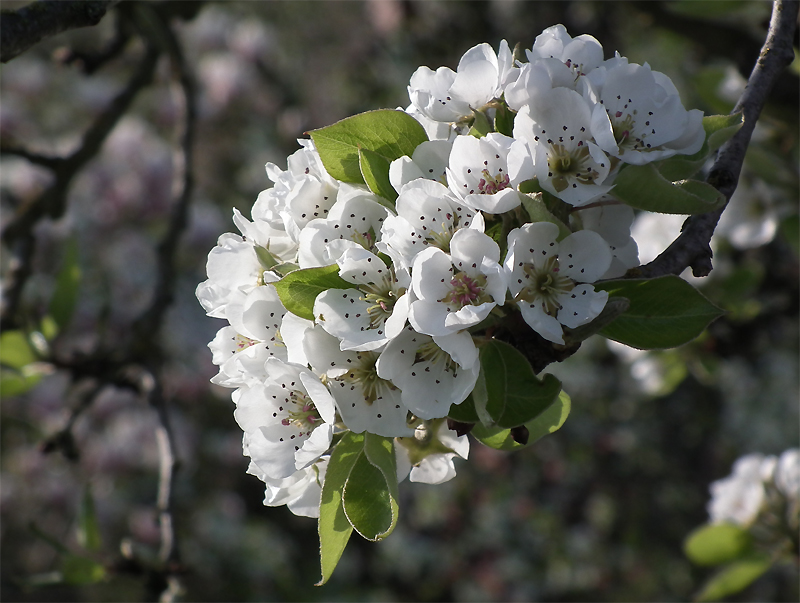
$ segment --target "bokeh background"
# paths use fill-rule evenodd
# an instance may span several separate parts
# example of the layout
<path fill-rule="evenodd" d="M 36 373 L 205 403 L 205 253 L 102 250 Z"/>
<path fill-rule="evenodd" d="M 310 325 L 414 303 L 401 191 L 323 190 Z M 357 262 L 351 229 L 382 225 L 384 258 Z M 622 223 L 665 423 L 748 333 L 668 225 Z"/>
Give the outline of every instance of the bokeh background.
<path fill-rule="evenodd" d="M 682 554 L 682 539 L 707 519 L 708 484 L 728 474 L 735 458 L 752 451 L 773 454 L 798 445 L 798 61 L 782 77 L 756 130 L 739 189 L 714 239 L 714 272 L 703 281 L 687 277 L 727 313 L 696 341 L 675 350 L 641 353 L 594 338 L 564 363 L 550 366 L 573 399 L 572 413 L 562 430 L 515 454 L 497 452 L 473 442 L 469 460 L 457 463 L 458 477 L 444 485 L 402 484 L 400 524 L 386 541 L 372 544 L 353 537 L 330 583 L 320 589 L 316 522 L 262 506 L 263 484 L 247 473 L 229 391 L 208 384 L 215 371 L 206 345 L 223 323 L 205 316 L 193 293 L 205 276 L 205 258 L 221 233 L 233 230 L 232 207 L 248 213 L 259 191 L 271 185 L 263 168 L 267 161 L 283 166 L 305 132 L 364 110 L 408 105 L 406 84 L 418 65 L 456 67 L 460 55 L 479 42 L 531 45 L 541 29 L 562 22 L 572 35 L 591 33 L 603 44 L 608 58 L 615 51 L 670 75 L 687 106 L 710 114 L 730 112 L 759 53 L 769 19 L 770 3 L 738 1 L 613 2 L 429 1 L 355 1 L 198 2 L 170 22 L 198 87 L 192 190 L 188 224 L 180 231 L 170 284 L 175 296 L 159 331 L 157 364 L 180 463 L 174 479 L 173 517 L 181 565 L 182 599 L 197 601 L 662 601 L 690 599 L 711 571 L 693 566 Z M 152 598 L 160 591 L 151 574 L 122 563 L 126 558 L 154 559 L 161 543 L 155 506 L 158 485 L 157 412 L 132 390 L 75 378 L 70 370 L 47 361 L 36 366 L 29 390 L 6 390 L 0 408 L 1 592 L 4 601 L 132 601 Z M 14 329 L 33 336 L 47 359 L 73 360 L 130 343 L 133 322 L 152 306 L 159 267 L 156 246 L 168 231 L 183 107 L 169 59 L 161 58 L 152 83 L 143 89 L 94 157 L 70 182 L 64 216 L 37 220 L 32 270 L 16 312 Z M 43 155 L 65 156 L 79 146 L 84 132 L 128 81 L 144 53 L 140 34 L 134 33 L 118 55 L 90 74 L 68 56 L 102 50 L 136 3 L 126 1 L 95 26 L 49 38 L 0 68 L 0 132 L 3 142 Z M 52 171 L 15 153 L 1 155 L 0 196 L 4 225 L 52 183 Z M 67 551 L 82 553 L 76 533 L 87 491 L 94 502 L 102 544 L 88 555 L 107 569 L 97 583 L 65 584 L 56 579 Z M 77 266 L 80 276 L 74 313 L 46 351 L 38 334 L 65 266 Z M 798 568 L 782 564 L 735 598 L 742 601 L 798 601 Z M 643 261 L 651 259 L 677 235 L 682 219 L 642 214 L 634 227 Z M 51 443 L 73 418 L 74 449 Z M 3 247 L 3 270 L 13 267 L 14 253 Z"/>

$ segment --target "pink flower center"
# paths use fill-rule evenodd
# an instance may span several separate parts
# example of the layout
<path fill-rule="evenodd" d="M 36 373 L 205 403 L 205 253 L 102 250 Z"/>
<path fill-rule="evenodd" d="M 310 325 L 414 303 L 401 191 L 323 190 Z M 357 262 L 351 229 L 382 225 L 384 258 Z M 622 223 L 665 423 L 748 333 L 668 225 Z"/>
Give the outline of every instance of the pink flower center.
<path fill-rule="evenodd" d="M 475 277 L 470 277 L 466 273 L 460 272 L 453 277 L 450 282 L 452 289 L 441 301 L 449 305 L 455 306 L 459 308 L 469 305 L 479 305 L 488 300 L 484 290 L 486 283 L 486 279 L 482 274 Z"/>
<path fill-rule="evenodd" d="M 493 177 L 487 169 L 483 169 L 482 173 L 484 177 L 479 180 L 478 187 L 481 194 L 494 194 L 510 186 L 510 177 L 506 174 L 502 173 L 502 167 L 500 171 Z"/>

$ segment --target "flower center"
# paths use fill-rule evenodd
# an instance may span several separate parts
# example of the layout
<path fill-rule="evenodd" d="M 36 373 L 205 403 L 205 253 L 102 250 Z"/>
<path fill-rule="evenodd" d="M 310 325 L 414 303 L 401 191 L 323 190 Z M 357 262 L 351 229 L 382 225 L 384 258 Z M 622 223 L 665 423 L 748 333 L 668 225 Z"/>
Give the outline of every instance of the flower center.
<path fill-rule="evenodd" d="M 369 251 L 375 251 L 374 249 L 377 239 L 373 228 L 371 228 L 366 232 L 353 231 L 351 239 Z"/>
<path fill-rule="evenodd" d="M 360 288 L 364 295 L 360 298 L 370 304 L 371 304 L 367 309 L 370 319 L 370 328 L 380 328 L 391 315 L 396 301 L 406 293 L 405 288 L 400 288 L 396 286 L 397 281 L 393 270 L 391 267 L 388 274 L 384 276 L 380 282 L 376 283 L 371 283 Z"/>
<path fill-rule="evenodd" d="M 288 416 L 281 420 L 281 424 L 285 426 L 293 425 L 301 430 L 300 436 L 310 434 L 313 430 L 322 420 L 315 406 L 310 398 L 305 394 L 299 391 L 294 391 L 289 394 L 289 403 L 291 406 L 287 411 Z"/>
<path fill-rule="evenodd" d="M 239 352 L 256 344 L 258 341 L 239 334 L 237 333 L 234 339 L 236 347 L 234 353 Z"/>
<path fill-rule="evenodd" d="M 488 170 L 483 168 L 482 172 L 483 178 L 481 178 L 478 184 L 478 189 L 481 194 L 494 194 L 510 186 L 510 177 L 506 174 L 502 173 L 502 167 L 496 175 L 492 176 Z"/>
<path fill-rule="evenodd" d="M 459 272 L 450 280 L 451 289 L 449 293 L 439 301 L 446 304 L 449 307 L 454 307 L 459 309 L 467 305 L 479 305 L 491 300 L 484 290 L 486 286 L 486 278 L 483 274 L 472 277 L 463 272 Z"/>
<path fill-rule="evenodd" d="M 553 315 L 562 307 L 558 300 L 558 296 L 570 291 L 575 287 L 575 283 L 569 278 L 559 274 L 559 265 L 557 256 L 551 256 L 539 267 L 532 264 L 526 264 L 523 268 L 529 284 L 516 295 L 514 301 L 525 301 L 530 303 L 541 301 L 545 312 L 549 315 Z"/>
<path fill-rule="evenodd" d="M 548 177 L 552 178 L 553 186 L 558 193 L 564 190 L 570 185 L 570 179 L 575 180 L 582 184 L 591 184 L 599 177 L 599 173 L 590 166 L 585 165 L 590 158 L 589 148 L 581 144 L 578 148 L 570 153 L 563 144 L 553 144 L 548 155 L 548 166 L 549 170 Z"/>
<path fill-rule="evenodd" d="M 379 354 L 374 352 L 359 352 L 357 358 L 360 362 L 349 371 L 336 379 L 361 388 L 366 403 L 371 405 L 377 398 L 381 397 L 384 391 L 397 389 L 392 383 L 379 377 L 377 371 L 376 364 Z"/>
<path fill-rule="evenodd" d="M 421 362 L 429 362 L 432 364 L 444 363 L 445 367 L 445 371 L 452 371 L 455 375 L 459 365 L 454 361 L 450 355 L 439 347 L 432 339 L 420 346 L 417 350 L 414 363 Z"/>

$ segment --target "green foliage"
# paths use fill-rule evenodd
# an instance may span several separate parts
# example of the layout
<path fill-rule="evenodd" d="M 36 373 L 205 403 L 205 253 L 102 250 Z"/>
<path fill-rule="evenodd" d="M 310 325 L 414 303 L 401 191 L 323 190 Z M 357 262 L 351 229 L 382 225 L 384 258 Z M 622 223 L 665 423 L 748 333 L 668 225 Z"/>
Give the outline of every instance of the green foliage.
<path fill-rule="evenodd" d="M 621 169 L 611 193 L 625 203 L 637 209 L 666 214 L 696 214 L 708 212 L 723 206 L 726 198 L 710 184 L 695 180 L 682 180 L 671 182 L 661 175 L 654 163 L 640 166 L 630 164 Z"/>
<path fill-rule="evenodd" d="M 77 299 L 81 278 L 81 271 L 78 259 L 78 247 L 76 239 L 72 239 L 67 243 L 62 266 L 56 281 L 55 291 L 50 303 L 49 312 L 60 329 L 64 329 L 68 324 L 73 314 Z"/>
<path fill-rule="evenodd" d="M 686 281 L 674 275 L 667 275 L 656 279 L 644 280 L 623 279 L 596 283 L 595 289 L 609 291 L 610 297 L 623 297 L 629 300 L 630 306 L 626 312 L 600 331 L 600 335 L 635 348 L 644 349 L 659 349 L 676 347 L 692 340 L 702 333 L 713 320 L 722 315 L 723 311 L 714 305 Z"/>
<path fill-rule="evenodd" d="M 29 337 L 24 332 L 16 330 L 3 332 L 0 336 L 0 396 L 13 396 L 22 394 L 33 388 L 42 379 L 42 372 L 38 369 L 36 364 L 38 357 Z"/>
<path fill-rule="evenodd" d="M 367 540 L 379 540 L 389 535 L 396 525 L 399 511 L 395 455 L 392 440 L 368 433 L 356 434 L 346 432 L 333 450 L 322 489 L 319 524 L 320 550 L 322 577 L 318 585 L 322 585 L 330 578 L 354 529 Z"/>
<path fill-rule="evenodd" d="M 80 546 L 89 551 L 95 551 L 101 549 L 102 541 L 91 488 L 87 485 L 85 489 L 79 510 L 77 537 L 78 542 Z"/>
<path fill-rule="evenodd" d="M 548 408 L 561 390 L 560 380 L 547 373 L 541 381 L 536 377 L 530 364 L 524 356 L 512 346 L 504 342 L 493 339 L 480 346 L 480 373 L 472 395 L 479 420 L 486 426 L 506 428 L 513 428 L 524 424 L 538 416 Z"/>
<path fill-rule="evenodd" d="M 544 193 L 541 192 L 522 195 L 522 205 L 530 218 L 530 222 L 550 222 L 559 227 L 559 233 L 557 239 L 559 242 L 572 233 L 571 229 L 561 220 L 554 215 L 548 208 L 543 199 Z"/>
<path fill-rule="evenodd" d="M 394 203 L 398 195 L 389 180 L 389 173 L 390 163 L 386 158 L 375 152 L 367 149 L 359 148 L 358 153 L 360 171 L 369 189 L 378 196 L 391 203 L 384 203 L 388 208 L 394 210 Z"/>
<path fill-rule="evenodd" d="M 63 581 L 68 584 L 77 585 L 94 584 L 106 578 L 106 571 L 103 565 L 87 557 L 71 554 L 67 554 L 62 558 L 61 571 Z"/>
<path fill-rule="evenodd" d="M 477 440 L 488 446 L 499 450 L 512 451 L 529 446 L 543 437 L 560 429 L 569 415 L 571 408 L 571 400 L 566 392 L 561 391 L 557 398 L 542 412 L 538 416 L 524 424 L 528 434 L 528 440 L 524 444 L 517 441 L 512 437 L 511 429 L 504 429 L 496 427 L 487 427 L 478 423 L 470 432 Z"/>
<path fill-rule="evenodd" d="M 325 168 L 332 177 L 344 182 L 357 183 L 365 183 L 359 159 L 359 150 L 373 152 L 389 163 L 393 160 L 405 156 L 411 156 L 417 146 L 428 139 L 423 127 L 412 117 L 402 111 L 394 110 L 375 110 L 349 117 L 326 127 L 309 132 L 315 144 Z"/>
<path fill-rule="evenodd" d="M 702 526 L 689 535 L 684 544 L 684 552 L 690 560 L 699 565 L 717 565 L 731 561 L 741 556 L 752 547 L 752 537 L 746 530 L 737 525 L 730 523 L 722 524 L 711 524 Z"/>
<path fill-rule="evenodd" d="M 279 281 L 274 283 L 280 299 L 286 309 L 296 315 L 309 320 L 314 320 L 313 306 L 316 299 L 319 294 L 329 289 L 343 289 L 354 288 L 353 284 L 341 278 L 338 273 L 339 269 L 337 264 L 331 266 L 303 269 L 291 272 Z"/>
<path fill-rule="evenodd" d="M 739 592 L 748 586 L 767 571 L 771 567 L 772 562 L 768 555 L 761 553 L 754 553 L 729 564 L 724 567 L 706 582 L 699 594 L 694 599 L 700 602 L 719 601 L 728 596 Z"/>

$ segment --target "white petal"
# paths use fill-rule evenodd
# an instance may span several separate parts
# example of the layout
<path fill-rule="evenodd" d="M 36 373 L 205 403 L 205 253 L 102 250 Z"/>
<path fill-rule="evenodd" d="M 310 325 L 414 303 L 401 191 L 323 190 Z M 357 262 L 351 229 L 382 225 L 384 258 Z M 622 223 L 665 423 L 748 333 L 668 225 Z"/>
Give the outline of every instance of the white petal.
<path fill-rule="evenodd" d="M 565 326 L 572 328 L 588 323 L 600 314 L 605 306 L 608 298 L 608 291 L 595 291 L 591 285 L 584 284 L 577 286 L 570 292 L 558 296 L 558 300 L 562 307 L 558 312 L 557 319 Z"/>
<path fill-rule="evenodd" d="M 578 282 L 587 283 L 595 282 L 607 271 L 611 263 L 612 256 L 608 245 L 602 237 L 594 231 L 582 230 L 568 236 L 559 243 L 559 265 L 560 273 Z"/>

